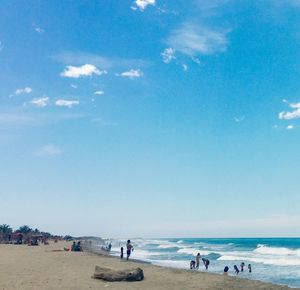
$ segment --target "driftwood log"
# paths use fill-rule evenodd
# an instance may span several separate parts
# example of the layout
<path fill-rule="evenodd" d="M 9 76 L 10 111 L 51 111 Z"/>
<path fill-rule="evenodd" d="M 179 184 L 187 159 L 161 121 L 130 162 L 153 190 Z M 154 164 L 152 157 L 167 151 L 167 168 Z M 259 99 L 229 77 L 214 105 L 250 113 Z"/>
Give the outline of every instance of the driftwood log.
<path fill-rule="evenodd" d="M 95 272 L 93 278 L 100 279 L 107 281 L 113 282 L 116 281 L 140 281 L 144 279 L 144 274 L 142 269 L 140 268 L 121 270 L 116 270 L 109 268 L 96 266 L 95 268 Z"/>

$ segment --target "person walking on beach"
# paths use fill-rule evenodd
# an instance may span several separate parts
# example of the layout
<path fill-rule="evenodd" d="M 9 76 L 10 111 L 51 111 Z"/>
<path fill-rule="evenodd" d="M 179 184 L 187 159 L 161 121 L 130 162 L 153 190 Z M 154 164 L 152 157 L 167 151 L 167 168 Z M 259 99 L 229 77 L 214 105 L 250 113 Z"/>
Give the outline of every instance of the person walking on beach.
<path fill-rule="evenodd" d="M 199 269 L 200 261 L 201 257 L 200 253 L 197 253 L 196 258 L 196 264 L 195 268 L 198 269 Z"/>
<path fill-rule="evenodd" d="M 121 250 L 120 258 L 123 259 L 124 253 L 124 248 L 122 246 L 120 250 Z"/>
<path fill-rule="evenodd" d="M 239 270 L 237 266 L 238 265 L 234 265 L 234 269 L 237 276 L 239 274 Z"/>
<path fill-rule="evenodd" d="M 133 247 L 130 240 L 127 240 L 127 260 L 128 260 L 130 256 L 132 251 L 133 251 Z"/>

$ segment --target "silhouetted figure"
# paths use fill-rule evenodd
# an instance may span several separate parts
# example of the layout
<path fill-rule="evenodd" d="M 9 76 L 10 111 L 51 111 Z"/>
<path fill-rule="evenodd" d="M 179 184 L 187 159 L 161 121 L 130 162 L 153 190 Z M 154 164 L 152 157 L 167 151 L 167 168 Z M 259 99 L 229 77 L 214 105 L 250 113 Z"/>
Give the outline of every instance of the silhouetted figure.
<path fill-rule="evenodd" d="M 237 266 L 238 265 L 234 265 L 234 269 L 237 276 L 238 275 L 240 271 L 239 270 Z"/>
<path fill-rule="evenodd" d="M 209 267 L 210 261 L 208 259 L 204 258 L 202 258 L 203 263 L 206 269 L 207 271 L 208 269 L 208 265 Z"/>
<path fill-rule="evenodd" d="M 130 256 L 132 251 L 133 251 L 133 247 L 130 240 L 127 240 L 127 246 L 126 244 L 127 248 L 127 260 L 128 260 Z"/>
<path fill-rule="evenodd" d="M 199 269 L 200 262 L 201 256 L 199 252 L 196 256 L 196 264 L 195 268 L 198 269 Z"/>
<path fill-rule="evenodd" d="M 191 260 L 190 263 L 190 269 L 195 269 L 196 262 L 193 260 Z"/>
<path fill-rule="evenodd" d="M 223 274 L 226 275 L 228 275 L 229 267 L 227 266 L 225 266 Z"/>
<path fill-rule="evenodd" d="M 243 261 L 240 266 L 241 272 L 244 272 L 245 263 Z"/>
<path fill-rule="evenodd" d="M 120 258 L 123 259 L 124 255 L 124 249 L 122 246 L 120 250 L 121 251 Z"/>
<path fill-rule="evenodd" d="M 248 264 L 248 269 L 249 273 L 252 273 L 252 269 L 251 264 Z"/>

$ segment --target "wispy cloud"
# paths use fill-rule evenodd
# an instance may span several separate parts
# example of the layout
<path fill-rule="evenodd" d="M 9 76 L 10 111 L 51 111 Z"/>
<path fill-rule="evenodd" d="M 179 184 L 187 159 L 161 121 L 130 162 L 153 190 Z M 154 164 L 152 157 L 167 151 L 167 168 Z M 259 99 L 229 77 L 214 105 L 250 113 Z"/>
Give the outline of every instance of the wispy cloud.
<path fill-rule="evenodd" d="M 103 120 L 102 118 L 95 118 L 90 121 L 93 123 L 95 123 L 102 126 L 118 126 L 118 123 L 116 122 Z"/>
<path fill-rule="evenodd" d="M 38 26 L 34 23 L 33 22 L 32 26 L 35 31 L 40 34 L 44 33 L 45 31 L 45 30 Z"/>
<path fill-rule="evenodd" d="M 104 91 L 95 91 L 94 94 L 96 95 L 100 95 L 104 94 Z"/>
<path fill-rule="evenodd" d="M 31 124 L 35 122 L 35 118 L 32 116 L 28 114 L 24 114 L 19 112 L 0 112 L 0 126 L 8 126 L 8 125 L 12 126 L 27 125 Z"/>
<path fill-rule="evenodd" d="M 75 89 L 79 88 L 78 87 L 77 85 L 71 84 L 70 86 Z"/>
<path fill-rule="evenodd" d="M 60 148 L 52 144 L 48 144 L 43 146 L 36 151 L 36 155 L 39 157 L 56 156 L 61 154 L 62 152 Z"/>
<path fill-rule="evenodd" d="M 4 45 L 0 40 L 0 52 L 3 50 L 4 46 Z"/>
<path fill-rule="evenodd" d="M 228 42 L 227 35 L 230 30 L 221 29 L 217 30 L 212 28 L 201 25 L 197 25 L 192 23 L 185 23 L 180 27 L 172 31 L 171 34 L 167 40 L 167 44 L 169 45 L 178 51 L 190 57 L 195 57 L 199 55 L 211 55 L 219 53 L 225 52 L 228 46 Z"/>
<path fill-rule="evenodd" d="M 168 63 L 172 62 L 171 61 L 176 59 L 175 54 L 175 49 L 171 48 L 166 48 L 161 54 L 163 61 L 163 62 Z"/>
<path fill-rule="evenodd" d="M 56 106 L 65 107 L 72 108 L 74 106 L 79 104 L 79 101 L 77 100 L 68 100 L 60 99 L 56 101 L 55 104 Z"/>
<path fill-rule="evenodd" d="M 186 72 L 188 70 L 188 66 L 186 64 L 182 64 L 183 71 Z"/>
<path fill-rule="evenodd" d="M 107 74 L 107 71 L 105 70 L 100 70 L 95 66 L 91 64 L 85 64 L 81 66 L 67 66 L 64 71 L 60 74 L 63 77 L 74 78 L 78 78 L 84 76 L 92 76 L 93 74 L 98 75 Z"/>
<path fill-rule="evenodd" d="M 156 2 L 156 0 L 135 0 L 134 3 L 134 5 L 130 8 L 134 10 L 138 9 L 142 11 L 143 11 L 148 7 L 146 6 L 152 5 L 150 6 L 155 6 Z"/>
<path fill-rule="evenodd" d="M 280 112 L 278 116 L 280 118 L 278 119 L 286 120 L 290 120 L 298 118 L 300 118 L 300 102 L 298 103 L 293 103 L 289 104 L 289 107 L 294 110 L 288 112 L 284 111 Z M 288 101 L 284 100 L 285 103 Z"/>
<path fill-rule="evenodd" d="M 45 96 L 46 97 L 39 98 L 35 98 L 29 102 L 31 103 L 31 104 L 36 106 L 39 107 L 43 107 L 47 106 L 49 99 L 49 97 Z"/>
<path fill-rule="evenodd" d="M 37 32 L 40 34 L 44 33 L 44 30 L 42 28 L 38 27 L 36 27 L 35 30 Z"/>
<path fill-rule="evenodd" d="M 290 130 L 294 129 L 294 126 L 293 125 L 289 125 L 285 128 L 288 130 Z"/>
<path fill-rule="evenodd" d="M 132 79 L 139 78 L 143 76 L 143 72 L 139 69 L 131 69 L 128 71 L 122 72 L 120 75 L 120 76 L 125 77 Z"/>
<path fill-rule="evenodd" d="M 237 123 L 239 123 L 245 120 L 245 116 L 240 116 L 242 117 L 234 117 L 234 121 Z"/>
<path fill-rule="evenodd" d="M 15 91 L 15 95 L 26 94 L 28 94 L 32 92 L 32 88 L 28 87 L 24 87 L 26 88 L 20 88 Z"/>

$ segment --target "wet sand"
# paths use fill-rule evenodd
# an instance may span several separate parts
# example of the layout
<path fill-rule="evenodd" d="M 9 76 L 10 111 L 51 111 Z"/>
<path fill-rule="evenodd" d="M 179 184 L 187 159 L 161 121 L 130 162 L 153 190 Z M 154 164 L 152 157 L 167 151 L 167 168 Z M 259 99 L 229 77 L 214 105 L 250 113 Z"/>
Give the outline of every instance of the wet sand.
<path fill-rule="evenodd" d="M 38 290 L 63 289 L 81 290 L 88 289 L 109 289 L 113 290 L 118 289 L 122 290 L 133 289 L 146 290 L 150 289 L 181 290 L 189 289 L 208 290 L 232 290 L 239 289 L 248 290 L 259 289 L 270 290 L 289 289 L 291 288 L 261 282 L 233 277 L 226 277 L 222 275 L 158 267 L 150 264 L 123 260 L 114 257 L 98 255 L 86 252 L 69 252 L 61 251 L 66 245 L 70 246 L 71 243 L 60 242 L 56 244 L 52 243 L 48 246 L 43 246 L 31 247 L 23 245 L 19 246 L 15 245 L 0 245 L 0 289 Z M 96 265 L 118 269 L 122 269 L 136 267 L 141 267 L 144 271 L 145 279 L 141 282 L 107 282 L 90 278 L 93 274 Z"/>

